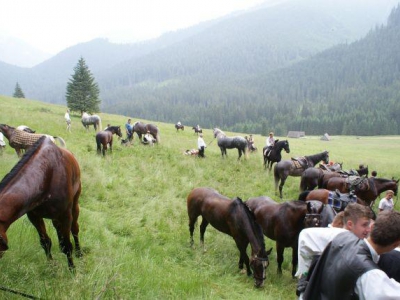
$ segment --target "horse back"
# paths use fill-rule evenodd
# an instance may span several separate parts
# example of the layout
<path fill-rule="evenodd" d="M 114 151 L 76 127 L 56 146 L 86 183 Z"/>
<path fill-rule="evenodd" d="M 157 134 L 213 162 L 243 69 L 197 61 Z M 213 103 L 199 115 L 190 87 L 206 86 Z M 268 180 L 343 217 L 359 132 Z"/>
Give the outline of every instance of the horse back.
<path fill-rule="evenodd" d="M 187 207 L 188 211 L 189 219 L 196 219 L 198 216 L 202 216 L 202 218 L 207 220 L 213 227 L 222 232 L 231 235 L 231 231 L 228 219 L 229 219 L 230 215 L 230 205 L 232 204 L 232 200 L 220 194 L 215 190 L 208 188 L 194 188 L 189 194 L 187 198 Z"/>

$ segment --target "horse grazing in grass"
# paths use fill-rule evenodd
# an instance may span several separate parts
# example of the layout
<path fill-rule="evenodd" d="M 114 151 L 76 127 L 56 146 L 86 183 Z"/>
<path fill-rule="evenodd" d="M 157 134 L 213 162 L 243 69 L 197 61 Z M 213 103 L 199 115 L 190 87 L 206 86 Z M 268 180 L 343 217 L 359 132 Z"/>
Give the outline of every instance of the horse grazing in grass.
<path fill-rule="evenodd" d="M 86 129 L 87 131 L 89 130 L 89 126 L 92 125 L 94 126 L 94 130 L 97 131 L 97 130 L 101 130 L 102 126 L 101 120 L 100 116 L 96 115 L 89 115 L 88 113 L 84 112 L 83 111 L 81 121 L 83 125 Z"/>
<path fill-rule="evenodd" d="M 275 143 L 270 152 L 268 156 L 266 152 L 267 147 L 266 145 L 263 149 L 264 167 L 264 168 L 269 170 L 270 172 L 272 168 L 273 164 L 281 161 L 282 158 L 281 153 L 282 150 L 285 150 L 286 153 L 290 153 L 289 143 L 288 140 L 279 141 L 279 139 L 275 141 Z"/>
<path fill-rule="evenodd" d="M 108 144 L 110 148 L 110 152 L 112 152 L 113 136 L 113 134 L 115 134 L 121 138 L 122 138 L 122 135 L 120 126 L 109 126 L 103 131 L 101 131 L 96 134 L 97 154 L 98 154 L 102 153 L 104 157 L 107 149 Z"/>
<path fill-rule="evenodd" d="M 80 169 L 77 161 L 71 152 L 57 146 L 48 138 L 43 136 L 27 151 L 21 159 L 3 179 L 0 184 L 0 258 L 8 248 L 8 238 L 6 232 L 10 225 L 26 213 L 29 220 L 35 227 L 39 235 L 40 243 L 43 248 L 48 259 L 52 259 L 51 250 L 52 243 L 46 231 L 45 224 L 43 218 L 51 219 L 57 233 L 61 250 L 67 257 L 69 269 L 73 269 L 74 265 L 72 257 L 73 248 L 70 238 L 71 232 L 74 239 L 77 257 L 81 255 L 80 246 L 78 237 L 79 229 L 78 221 L 79 211 L 78 201 L 81 191 Z"/>
<path fill-rule="evenodd" d="M 146 124 L 142 122 L 138 121 L 133 124 L 133 129 L 132 131 L 137 133 L 137 134 L 141 142 L 142 140 L 142 136 L 146 134 L 149 130 L 149 132 L 153 137 L 156 141 L 158 144 L 160 141 L 160 137 L 159 130 L 157 126 L 152 124 Z"/>
<path fill-rule="evenodd" d="M 276 194 L 279 184 L 279 195 L 282 200 L 282 190 L 286 180 L 288 176 L 301 176 L 306 169 L 311 168 L 321 161 L 325 163 L 329 162 L 329 151 L 325 151 L 320 153 L 308 156 L 306 156 L 290 160 L 283 160 L 277 163 L 274 167 L 275 192 Z"/>
<path fill-rule="evenodd" d="M 47 136 L 55 143 L 56 139 L 62 147 L 66 147 L 66 143 L 61 137 L 57 137 L 44 134 L 34 134 L 21 130 L 19 130 L 11 126 L 4 124 L 0 124 L 0 130 L 9 141 L 9 145 L 14 148 L 19 158 L 22 156 L 22 150 L 26 150 L 33 146 L 42 136 Z"/>
<path fill-rule="evenodd" d="M 238 159 L 239 161 L 242 155 L 242 154 L 247 155 L 247 148 L 248 150 L 247 140 L 243 137 L 238 136 L 234 137 L 227 137 L 225 133 L 221 130 L 217 128 L 214 128 L 213 133 L 214 134 L 214 138 L 217 138 L 217 143 L 220 148 L 222 156 L 222 157 L 227 156 L 227 152 L 226 149 L 231 149 L 235 148 L 238 149 Z"/>
<path fill-rule="evenodd" d="M 255 286 L 258 287 L 262 286 L 266 277 L 266 269 L 269 264 L 268 256 L 272 250 L 266 251 L 262 229 L 256 222 L 254 215 L 242 200 L 238 198 L 232 200 L 220 194 L 214 189 L 201 187 L 193 189 L 187 197 L 187 207 L 189 219 L 190 242 L 193 247 L 194 243 L 193 238 L 194 227 L 198 217 L 202 215 L 202 222 L 200 226 L 200 241 L 204 248 L 204 233 L 209 223 L 218 230 L 233 237 L 240 253 L 239 268 L 243 270 L 243 263 L 246 267 L 248 277 L 252 274 L 250 267 L 253 269 L 254 273 Z M 251 256 L 250 261 L 246 251 L 248 244 L 251 246 Z"/>
<path fill-rule="evenodd" d="M 298 237 L 302 229 L 309 227 L 325 227 L 334 219 L 334 214 L 329 207 L 325 207 L 320 201 L 308 201 L 307 203 L 302 201 L 291 201 L 280 203 L 275 202 L 270 197 L 263 197 L 252 198 L 246 201 L 247 206 L 255 213 L 257 223 L 260 224 L 263 229 L 265 236 L 276 241 L 276 245 L 278 269 L 278 273 L 282 274 L 282 265 L 284 258 L 284 249 L 288 247 L 292 247 L 292 277 L 295 275 L 298 262 Z"/>

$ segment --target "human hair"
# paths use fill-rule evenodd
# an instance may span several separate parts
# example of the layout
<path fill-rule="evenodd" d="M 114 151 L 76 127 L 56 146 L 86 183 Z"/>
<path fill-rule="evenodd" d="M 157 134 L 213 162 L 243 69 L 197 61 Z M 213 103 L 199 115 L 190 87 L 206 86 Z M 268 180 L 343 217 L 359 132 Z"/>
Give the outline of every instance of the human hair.
<path fill-rule="evenodd" d="M 396 211 L 382 211 L 378 216 L 375 222 L 371 232 L 370 237 L 374 243 L 378 245 L 383 247 L 388 246 L 400 240 L 400 213 Z"/>
<path fill-rule="evenodd" d="M 394 192 L 391 190 L 387 190 L 386 193 L 386 195 L 390 195 L 388 194 L 393 195 L 394 195 Z"/>
<path fill-rule="evenodd" d="M 347 221 L 351 220 L 354 223 L 356 223 L 358 219 L 365 218 L 371 219 L 373 218 L 373 214 L 371 210 L 368 206 L 366 206 L 356 203 L 349 203 L 346 207 L 344 211 L 343 220 L 344 224 L 347 224 Z"/>
<path fill-rule="evenodd" d="M 377 171 L 372 171 L 371 174 L 372 177 L 376 177 L 377 175 Z"/>
<path fill-rule="evenodd" d="M 344 222 L 344 211 L 342 211 L 338 213 L 334 218 L 332 222 L 332 227 L 343 228 Z"/>

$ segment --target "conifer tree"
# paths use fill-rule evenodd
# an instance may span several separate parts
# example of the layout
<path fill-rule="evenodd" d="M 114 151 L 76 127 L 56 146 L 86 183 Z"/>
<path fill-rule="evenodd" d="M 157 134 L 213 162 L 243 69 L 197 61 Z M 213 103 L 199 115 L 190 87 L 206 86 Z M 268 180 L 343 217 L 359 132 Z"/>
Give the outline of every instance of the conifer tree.
<path fill-rule="evenodd" d="M 99 111 L 99 106 L 101 101 L 99 98 L 99 90 L 98 85 L 95 81 L 94 78 L 85 62 L 85 60 L 81 57 L 74 69 L 74 73 L 67 84 L 67 89 L 66 96 L 67 106 L 71 111 L 86 112 L 92 113 Z"/>
<path fill-rule="evenodd" d="M 15 87 L 15 91 L 14 92 L 13 97 L 18 98 L 25 98 L 25 96 L 18 82 L 17 82 Z"/>

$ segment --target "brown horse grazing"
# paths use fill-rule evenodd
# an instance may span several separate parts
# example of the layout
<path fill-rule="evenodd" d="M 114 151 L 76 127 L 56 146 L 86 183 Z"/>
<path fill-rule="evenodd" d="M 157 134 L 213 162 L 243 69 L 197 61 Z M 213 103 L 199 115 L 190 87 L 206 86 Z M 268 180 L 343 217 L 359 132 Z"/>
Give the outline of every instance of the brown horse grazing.
<path fill-rule="evenodd" d="M 306 169 L 311 168 L 321 161 L 325 163 L 329 162 L 329 151 L 325 151 L 320 153 L 313 155 L 301 157 L 295 159 L 289 160 L 283 160 L 274 165 L 274 170 L 275 192 L 277 195 L 278 186 L 279 184 L 279 195 L 282 200 L 282 190 L 286 180 L 288 176 L 301 176 Z"/>
<path fill-rule="evenodd" d="M 209 223 L 218 230 L 233 237 L 240 252 L 239 268 L 243 270 L 243 263 L 246 267 L 248 277 L 252 274 L 250 267 L 253 269 L 254 273 L 255 286 L 258 287 L 262 286 L 266 277 L 266 269 L 269 264 L 268 256 L 272 250 L 266 251 L 262 229 L 256 222 L 253 214 L 246 205 L 238 197 L 232 200 L 220 194 L 214 189 L 202 187 L 193 189 L 187 197 L 187 205 L 189 220 L 190 242 L 193 247 L 194 242 L 193 237 L 194 227 L 198 217 L 202 215 L 202 222 L 200 226 L 200 241 L 204 248 L 204 233 Z M 245 250 L 250 242 L 251 248 L 251 256 L 250 260 Z"/>
<path fill-rule="evenodd" d="M 66 147 L 66 143 L 61 137 L 57 137 L 44 134 L 35 134 L 29 133 L 23 130 L 19 130 L 11 126 L 4 124 L 0 124 L 0 130 L 6 137 L 9 141 L 9 145 L 14 148 L 19 158 L 23 155 L 21 150 L 27 150 L 35 144 L 35 142 L 39 140 L 42 136 L 46 136 L 50 138 L 54 143 L 57 139 L 62 147 Z"/>
<path fill-rule="evenodd" d="M 276 241 L 276 245 L 278 269 L 278 273 L 282 273 L 282 265 L 284 258 L 284 248 L 292 247 L 292 276 L 295 276 L 298 260 L 298 237 L 302 229 L 309 227 L 325 227 L 334 219 L 334 214 L 330 208 L 325 209 L 325 207 L 320 201 L 311 201 L 307 202 L 299 201 L 290 201 L 282 203 L 278 203 L 267 197 L 258 197 L 247 200 L 246 203 L 256 216 L 256 220 L 262 227 L 265 235 L 269 238 Z"/>
<path fill-rule="evenodd" d="M 81 255 L 78 236 L 79 230 L 78 220 L 79 212 L 78 200 L 81 192 L 80 169 L 78 163 L 71 152 L 57 146 L 48 137 L 41 137 L 3 179 L 0 184 L 0 258 L 8 248 L 8 240 L 6 232 L 10 225 L 26 213 L 29 220 L 35 227 L 39 235 L 40 243 L 43 248 L 48 259 L 52 259 L 51 250 L 52 243 L 46 231 L 45 224 L 43 218 L 51 219 L 57 233 L 61 250 L 67 257 L 69 268 L 74 268 L 72 256 L 73 247 L 70 238 L 70 232 L 74 238 L 77 256 Z"/>
<path fill-rule="evenodd" d="M 355 189 L 355 193 L 357 197 L 364 201 L 367 205 L 371 205 L 372 202 L 376 200 L 380 193 L 389 190 L 393 190 L 396 197 L 397 194 L 399 180 L 379 178 L 370 177 L 365 179 L 361 188 Z M 333 190 L 337 189 L 343 193 L 349 192 L 348 186 L 346 182 L 342 178 L 333 178 L 328 181 L 328 189 L 333 189 Z M 336 179 L 342 179 L 341 181 Z"/>
<path fill-rule="evenodd" d="M 132 131 L 137 133 L 137 134 L 141 142 L 142 140 L 142 136 L 146 134 L 149 130 L 150 133 L 156 141 L 158 143 L 160 143 L 160 137 L 159 130 L 157 126 L 152 124 L 146 124 L 142 122 L 139 121 L 135 123 L 134 122 Z"/>
<path fill-rule="evenodd" d="M 176 131 L 178 132 L 180 130 L 184 131 L 184 125 L 180 124 L 175 124 Z"/>
<path fill-rule="evenodd" d="M 120 126 L 109 126 L 103 131 L 101 131 L 96 134 L 97 154 L 98 154 L 102 153 L 104 157 L 107 149 L 107 145 L 111 146 L 110 147 L 110 152 L 112 152 L 113 137 L 113 133 L 119 136 L 119 138 L 122 138 L 122 135 Z"/>

